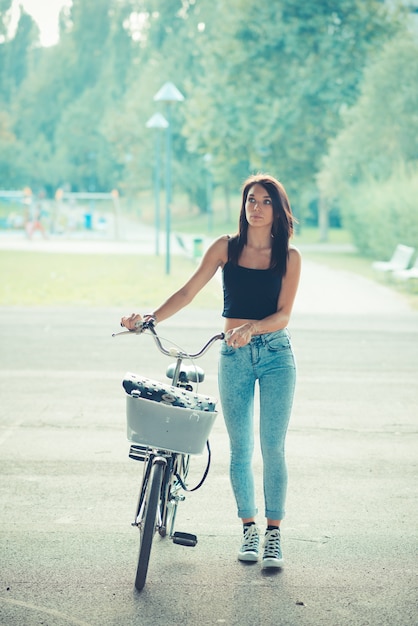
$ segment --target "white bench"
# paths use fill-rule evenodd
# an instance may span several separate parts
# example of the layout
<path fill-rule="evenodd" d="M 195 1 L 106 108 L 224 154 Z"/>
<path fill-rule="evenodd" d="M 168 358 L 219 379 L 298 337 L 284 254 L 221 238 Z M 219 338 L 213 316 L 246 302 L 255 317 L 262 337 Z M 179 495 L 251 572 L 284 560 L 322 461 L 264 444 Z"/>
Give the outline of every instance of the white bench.
<path fill-rule="evenodd" d="M 394 277 L 401 280 L 418 279 L 418 256 L 414 264 L 410 269 L 398 270 L 393 272 Z"/>
<path fill-rule="evenodd" d="M 395 272 L 407 270 L 415 250 L 413 247 L 406 246 L 401 244 L 399 244 L 396 248 L 390 260 L 388 261 L 377 261 L 373 262 L 372 266 L 374 270 L 381 272 Z"/>

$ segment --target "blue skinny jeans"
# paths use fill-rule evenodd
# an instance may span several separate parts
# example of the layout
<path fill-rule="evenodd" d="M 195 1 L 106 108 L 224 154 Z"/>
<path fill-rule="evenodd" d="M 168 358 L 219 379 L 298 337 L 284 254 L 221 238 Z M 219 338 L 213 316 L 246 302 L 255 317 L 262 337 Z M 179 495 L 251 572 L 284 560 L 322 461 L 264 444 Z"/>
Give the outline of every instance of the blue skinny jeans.
<path fill-rule="evenodd" d="M 235 349 L 222 342 L 220 350 L 218 381 L 222 409 L 230 441 L 230 478 L 238 509 L 238 518 L 253 518 L 257 513 L 252 462 L 254 446 L 254 400 L 255 384 L 258 380 L 260 403 L 260 440 L 263 463 L 263 475 L 265 518 L 280 520 L 284 518 L 287 483 L 287 470 L 285 458 L 285 440 L 293 402 L 296 377 L 296 365 L 288 330 L 284 329 L 278 331 L 253 337 L 250 343 L 243 347 Z"/>

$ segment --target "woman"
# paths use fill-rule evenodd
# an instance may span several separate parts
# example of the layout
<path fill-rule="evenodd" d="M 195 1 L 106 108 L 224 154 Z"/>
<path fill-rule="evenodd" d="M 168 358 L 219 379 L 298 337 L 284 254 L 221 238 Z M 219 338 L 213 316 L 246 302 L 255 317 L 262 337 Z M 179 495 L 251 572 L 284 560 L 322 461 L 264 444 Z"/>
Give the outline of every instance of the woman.
<path fill-rule="evenodd" d="M 190 303 L 221 267 L 223 271 L 225 340 L 221 346 L 219 366 L 219 387 L 221 404 L 230 441 L 230 477 L 239 515 L 243 524 L 243 541 L 237 557 L 242 561 L 257 561 L 259 554 L 259 535 L 255 520 L 257 513 L 252 466 L 254 441 L 253 410 L 255 383 L 258 379 L 260 400 L 260 439 L 263 461 L 263 476 L 265 511 L 267 526 L 264 538 L 263 567 L 282 567 L 283 561 L 280 540 L 280 525 L 283 518 L 287 483 L 287 472 L 285 460 L 285 439 L 293 401 L 296 373 L 295 362 L 287 329 L 300 277 L 301 259 L 299 251 L 288 243 L 293 233 L 293 216 L 285 190 L 281 183 L 270 175 L 258 174 L 247 179 L 243 185 L 238 234 L 232 237 L 222 236 L 209 247 L 196 271 L 184 285 L 151 314 L 144 317 L 159 322 L 171 316 Z M 142 318 L 137 314 L 122 318 L 121 324 L 132 331 Z"/>

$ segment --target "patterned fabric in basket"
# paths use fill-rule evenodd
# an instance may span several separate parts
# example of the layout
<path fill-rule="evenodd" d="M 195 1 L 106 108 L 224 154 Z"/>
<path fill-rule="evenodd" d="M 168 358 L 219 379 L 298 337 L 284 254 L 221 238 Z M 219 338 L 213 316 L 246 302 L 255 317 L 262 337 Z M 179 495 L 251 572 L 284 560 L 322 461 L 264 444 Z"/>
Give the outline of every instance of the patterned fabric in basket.
<path fill-rule="evenodd" d="M 216 410 L 216 400 L 208 396 L 202 395 L 150 379 L 128 372 L 123 381 L 123 386 L 126 392 L 130 395 L 147 399 L 173 406 L 184 408 L 189 408 L 195 410 L 212 412 Z"/>

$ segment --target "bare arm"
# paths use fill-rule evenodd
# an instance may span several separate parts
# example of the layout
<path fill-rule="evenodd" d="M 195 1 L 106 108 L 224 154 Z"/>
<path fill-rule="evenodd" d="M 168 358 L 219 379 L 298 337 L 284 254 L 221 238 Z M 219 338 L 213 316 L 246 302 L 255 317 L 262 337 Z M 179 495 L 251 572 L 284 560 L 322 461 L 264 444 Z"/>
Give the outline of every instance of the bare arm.
<path fill-rule="evenodd" d="M 289 252 L 288 264 L 286 273 L 283 278 L 278 304 L 277 311 L 270 316 L 254 323 L 254 333 L 258 333 L 273 332 L 285 328 L 289 323 L 294 302 L 298 288 L 301 270 L 301 256 L 299 251 L 295 248 L 291 248 Z"/>
<path fill-rule="evenodd" d="M 227 253 L 228 237 L 224 236 L 213 242 L 204 255 L 197 269 L 185 284 L 168 298 L 165 302 L 155 309 L 152 314 L 158 322 L 162 321 L 170 317 L 189 304 L 199 292 L 211 279 L 215 274 L 218 268 L 223 266 L 227 259 Z M 142 320 L 141 315 L 137 314 L 133 314 L 128 317 L 122 317 L 121 324 L 132 331 L 135 327 L 135 322 Z"/>

